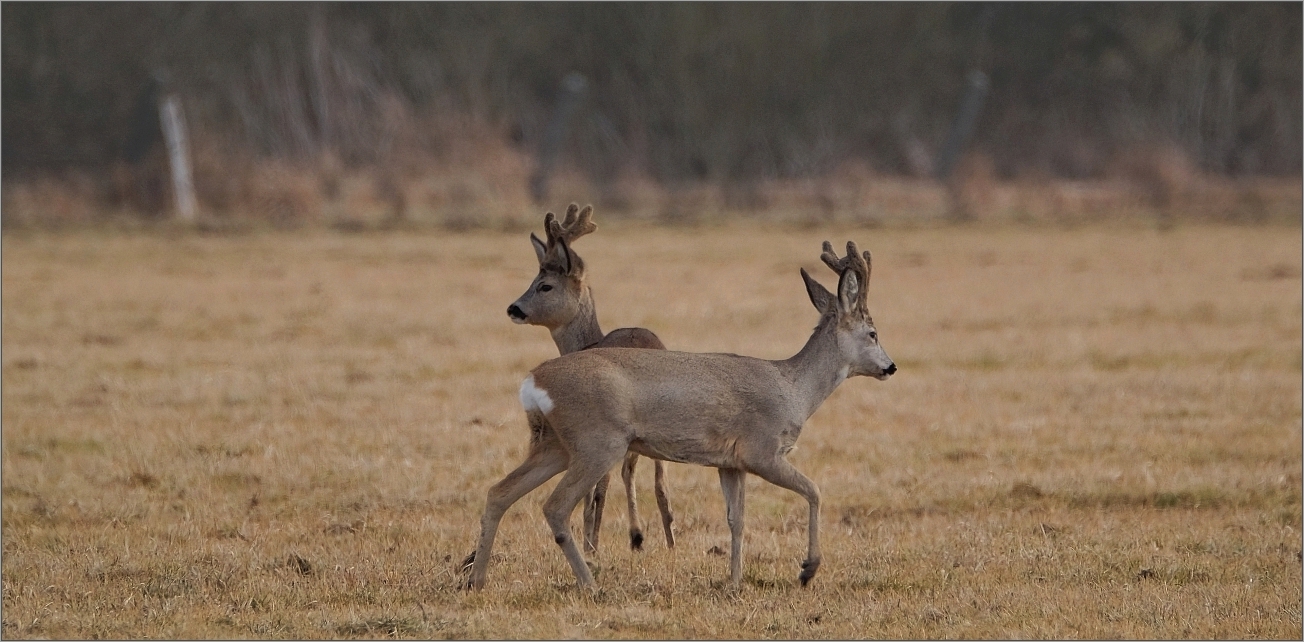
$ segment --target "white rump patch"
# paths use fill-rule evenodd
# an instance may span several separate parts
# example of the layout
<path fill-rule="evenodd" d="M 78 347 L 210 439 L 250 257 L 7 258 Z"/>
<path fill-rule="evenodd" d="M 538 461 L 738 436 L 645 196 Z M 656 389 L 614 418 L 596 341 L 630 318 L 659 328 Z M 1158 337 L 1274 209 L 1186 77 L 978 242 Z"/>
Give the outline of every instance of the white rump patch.
<path fill-rule="evenodd" d="M 553 409 L 554 405 L 550 397 L 546 391 L 535 386 L 533 375 L 524 380 L 520 389 L 520 400 L 523 407 L 527 412 L 534 410 L 538 410 L 545 414 L 549 413 Z"/>

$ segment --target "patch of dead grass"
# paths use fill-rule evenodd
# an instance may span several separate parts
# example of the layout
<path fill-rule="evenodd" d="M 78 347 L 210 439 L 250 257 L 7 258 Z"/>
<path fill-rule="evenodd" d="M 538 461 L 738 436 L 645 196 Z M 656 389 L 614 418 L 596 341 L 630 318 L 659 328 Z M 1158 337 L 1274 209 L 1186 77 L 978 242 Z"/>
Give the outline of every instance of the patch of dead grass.
<path fill-rule="evenodd" d="M 870 229 L 836 219 L 818 230 L 704 224 L 688 232 L 613 220 L 578 247 L 590 268 L 604 328 L 647 325 L 673 348 L 783 358 L 800 348 L 815 321 L 796 268 L 818 269 L 819 242 L 852 239 L 875 253 L 870 309 L 901 372 L 889 381 L 850 380 L 811 418 L 791 459 L 822 487 L 824 567 L 809 591 L 794 585 L 805 538 L 804 505 L 791 493 L 750 480 L 744 591 L 733 597 L 725 589 L 728 536 L 715 472 L 681 465 L 668 468 L 679 545 L 668 551 L 659 536 L 647 464 L 639 472 L 648 551 L 623 548 L 626 517 L 616 501 L 607 513 L 597 593 L 579 592 L 539 513 L 548 486 L 524 498 L 504 519 L 484 593 L 458 592 L 458 563 L 473 545 L 486 489 L 521 460 L 527 438 L 515 392 L 526 370 L 556 353 L 544 330 L 511 325 L 503 312 L 536 271 L 525 235 L 493 232 L 204 236 L 161 234 L 30 234 L 3 236 L 3 635 L 7 637 L 401 637 L 406 638 L 759 637 L 1300 637 L 1300 245 L 1298 228 Z"/>

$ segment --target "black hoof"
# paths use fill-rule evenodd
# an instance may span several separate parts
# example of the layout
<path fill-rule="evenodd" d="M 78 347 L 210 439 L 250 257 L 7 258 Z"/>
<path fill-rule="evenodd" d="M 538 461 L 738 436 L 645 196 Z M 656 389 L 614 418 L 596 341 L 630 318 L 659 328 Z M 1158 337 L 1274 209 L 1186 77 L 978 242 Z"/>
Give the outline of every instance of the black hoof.
<path fill-rule="evenodd" d="M 630 541 L 631 549 L 637 551 L 641 551 L 644 540 L 644 535 L 640 532 L 632 532 L 630 535 Z"/>
<path fill-rule="evenodd" d="M 808 561 L 802 562 L 802 571 L 799 575 L 799 582 L 802 587 L 806 587 L 810 581 L 815 575 L 819 566 L 819 562 L 812 563 Z"/>

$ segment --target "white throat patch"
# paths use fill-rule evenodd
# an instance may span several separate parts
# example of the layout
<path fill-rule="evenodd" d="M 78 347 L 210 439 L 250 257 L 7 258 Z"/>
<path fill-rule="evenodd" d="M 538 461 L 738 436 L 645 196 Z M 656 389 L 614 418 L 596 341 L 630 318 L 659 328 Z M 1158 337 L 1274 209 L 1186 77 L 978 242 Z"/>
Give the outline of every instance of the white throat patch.
<path fill-rule="evenodd" d="M 522 405 L 526 412 L 534 410 L 538 410 L 545 414 L 549 413 L 553 409 L 554 405 L 550 397 L 546 391 L 535 386 L 532 374 L 524 380 L 520 389 L 520 400 Z"/>

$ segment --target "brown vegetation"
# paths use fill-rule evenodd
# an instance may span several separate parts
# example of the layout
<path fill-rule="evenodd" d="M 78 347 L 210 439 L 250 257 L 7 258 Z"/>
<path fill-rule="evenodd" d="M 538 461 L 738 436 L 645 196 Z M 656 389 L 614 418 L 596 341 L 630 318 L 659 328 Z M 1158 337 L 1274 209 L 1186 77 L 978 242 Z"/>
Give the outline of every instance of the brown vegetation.
<path fill-rule="evenodd" d="M 673 189 L 704 182 L 721 191 L 728 207 L 763 207 L 752 186 L 769 181 L 822 180 L 855 163 L 890 177 L 932 175 L 961 147 L 948 144 L 970 75 L 980 71 L 990 82 L 968 142 L 999 179 L 1102 179 L 1140 145 L 1173 148 L 1195 170 L 1231 177 L 1297 176 L 1301 168 L 1301 9 L 1291 3 L 463 3 L 13 3 L 2 6 L 4 182 L 80 170 L 107 184 L 121 163 L 157 171 L 161 143 L 156 104 L 160 96 L 178 95 L 195 137 L 221 153 L 196 179 L 211 181 L 200 201 L 217 212 L 263 205 L 290 221 L 318 210 L 295 195 L 262 205 L 257 186 L 241 201 L 205 170 L 237 175 L 288 165 L 299 171 L 332 165 L 347 174 L 372 172 L 388 209 L 423 208 L 420 196 L 400 195 L 413 155 L 459 168 L 449 148 L 504 147 L 530 157 L 545 156 L 606 192 L 634 179 Z M 112 207 L 160 213 L 167 201 L 156 173 L 130 190 L 106 190 Z M 429 188 L 437 201 L 474 198 L 483 187 L 470 177 Z M 585 79 L 583 96 L 561 110 L 562 79 L 575 72 Z"/>
<path fill-rule="evenodd" d="M 694 225 L 732 220 L 817 226 L 836 224 L 915 226 L 947 221 L 1072 226 L 1107 222 L 1165 226 L 1183 223 L 1281 224 L 1297 222 L 1304 203 L 1299 177 L 1226 177 L 1194 170 L 1170 149 L 1141 149 L 1125 157 L 1103 178 L 1069 180 L 1040 176 L 1005 180 L 994 174 L 989 157 L 970 153 L 947 181 L 877 174 L 862 163 L 849 162 L 825 177 L 759 181 L 740 187 L 703 181 L 662 186 L 644 176 L 628 174 L 604 187 L 570 171 L 554 177 L 552 191 L 560 201 L 594 201 L 604 216 L 676 225 Z M 488 130 L 470 137 L 470 143 L 451 135 L 448 154 L 437 159 L 415 155 L 402 162 L 373 167 L 346 167 L 328 157 L 316 164 L 224 156 L 218 144 L 202 139 L 197 145 L 196 188 L 200 198 L 200 228 L 210 230 L 333 228 L 349 231 L 392 229 L 524 231 L 537 222 L 539 208 L 531 203 L 527 188 L 533 161 L 521 151 L 496 143 Z M 133 196 L 114 205 L 114 194 L 132 194 L 138 178 L 123 168 L 111 185 L 86 172 L 11 181 L 2 191 L 3 224 L 7 230 L 151 226 L 160 221 L 139 216 L 150 208 Z"/>
<path fill-rule="evenodd" d="M 725 222 L 678 231 L 605 216 L 601 237 L 584 249 L 604 325 L 650 327 L 673 349 L 734 352 L 773 358 L 795 353 L 815 321 L 796 269 L 816 270 L 820 240 L 852 238 L 875 253 L 869 307 L 900 372 L 888 382 L 856 380 L 844 384 L 811 419 L 791 459 L 822 488 L 824 566 L 809 590 L 794 585 L 805 537 L 803 503 L 793 493 L 750 481 L 744 589 L 734 598 L 723 589 L 728 535 L 715 471 L 672 464 L 678 545 L 672 552 L 653 539 L 642 554 L 611 545 L 600 552 L 597 595 L 579 592 L 539 513 L 548 485 L 506 514 L 487 590 L 475 595 L 456 590 L 456 564 L 473 544 L 487 487 L 520 460 L 528 440 L 516 392 L 525 371 L 556 353 L 543 331 L 512 325 L 503 311 L 537 269 L 525 234 L 478 230 L 349 235 L 325 230 L 214 236 L 157 232 L 10 232 L 3 236 L 3 635 L 7 637 L 668 637 L 829 638 L 1016 637 L 1299 638 L 1301 634 L 1301 250 L 1299 226 L 1053 227 L 872 228 L 838 217 L 813 229 Z M 626 528 L 621 511 L 608 511 L 608 538 Z"/>

